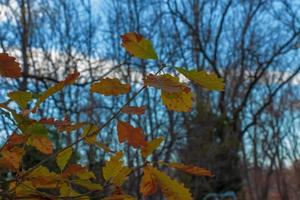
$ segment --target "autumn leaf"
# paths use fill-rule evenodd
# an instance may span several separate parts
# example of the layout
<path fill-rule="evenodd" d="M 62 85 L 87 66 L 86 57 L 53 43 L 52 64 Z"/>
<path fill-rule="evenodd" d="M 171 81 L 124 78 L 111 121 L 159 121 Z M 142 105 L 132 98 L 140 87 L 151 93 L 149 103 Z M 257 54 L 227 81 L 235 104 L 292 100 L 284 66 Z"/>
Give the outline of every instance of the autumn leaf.
<path fill-rule="evenodd" d="M 32 135 L 37 136 L 43 136 L 47 137 L 48 133 L 48 131 L 43 124 L 36 122 L 35 122 L 30 125 L 29 126 L 26 130 L 25 132 L 28 134 L 34 136 Z"/>
<path fill-rule="evenodd" d="M 177 181 L 173 180 L 168 176 L 164 173 L 151 166 L 146 166 L 145 169 L 150 171 L 149 172 L 149 173 L 154 176 L 157 183 L 166 199 L 171 200 L 192 200 L 192 197 L 190 191 L 186 188 L 185 188 L 183 184 L 178 183 Z"/>
<path fill-rule="evenodd" d="M 76 164 L 69 164 L 62 174 L 63 177 L 76 176 L 80 178 L 81 179 L 88 179 L 92 178 L 94 179 L 96 178 L 94 173 L 89 171 L 86 167 Z"/>
<path fill-rule="evenodd" d="M 47 90 L 41 94 L 40 94 L 37 102 L 32 110 L 34 113 L 38 107 L 50 96 L 54 94 L 64 88 L 65 86 L 73 84 L 79 76 L 80 74 L 80 73 L 76 71 L 73 73 L 68 75 L 66 79 L 58 83 L 51 87 Z"/>
<path fill-rule="evenodd" d="M 84 129 L 83 131 L 82 138 L 84 138 L 84 141 L 88 144 L 94 144 L 96 143 L 97 135 L 98 131 L 99 133 L 99 129 L 96 125 L 92 124 L 88 124 Z"/>
<path fill-rule="evenodd" d="M 52 142 L 49 140 L 47 136 L 31 135 L 33 136 L 30 136 L 27 142 L 28 145 L 30 145 L 34 147 L 41 152 L 48 155 L 51 154 L 52 154 L 53 150 Z"/>
<path fill-rule="evenodd" d="M 184 91 L 175 93 L 171 93 L 162 91 L 161 96 L 163 104 L 170 110 L 172 110 L 178 112 L 190 112 L 192 109 L 194 99 L 193 94 L 191 91 Z"/>
<path fill-rule="evenodd" d="M 146 144 L 142 149 L 142 155 L 144 158 L 150 155 L 155 149 L 159 147 L 161 143 L 164 139 L 163 137 L 158 137 L 160 138 L 156 138 L 151 141 L 146 143 Z"/>
<path fill-rule="evenodd" d="M 140 187 L 140 192 L 144 195 L 142 196 L 146 197 L 150 195 L 155 194 L 157 192 L 158 188 L 157 182 L 155 177 L 151 172 L 148 167 L 145 167 L 143 176 L 141 180 Z"/>
<path fill-rule="evenodd" d="M 122 44 L 121 45 L 131 54 L 136 57 L 143 59 L 154 59 L 156 60 L 158 58 L 156 53 L 150 41 L 146 39 L 141 35 L 137 33 L 133 32 L 129 32 L 121 36 L 122 40 Z"/>
<path fill-rule="evenodd" d="M 122 143 L 125 141 L 126 141 L 131 145 L 136 148 L 142 147 L 146 145 L 146 141 L 142 129 L 133 127 L 129 123 L 121 121 L 118 121 L 117 127 L 119 142 Z"/>
<path fill-rule="evenodd" d="M 169 74 L 158 75 L 148 74 L 144 80 L 144 85 L 155 87 L 155 88 L 163 90 L 165 92 L 172 93 L 176 93 L 184 91 L 188 91 L 190 90 L 185 84 L 181 83 L 180 83 L 178 78 L 173 76 Z"/>
<path fill-rule="evenodd" d="M 103 188 L 100 184 L 92 183 L 90 180 L 86 179 L 82 180 L 84 179 L 78 179 L 76 180 L 72 180 L 71 182 L 75 184 L 83 187 L 91 191 L 102 190 L 103 190 Z"/>
<path fill-rule="evenodd" d="M 14 171 L 20 170 L 19 169 L 20 165 L 22 160 L 22 158 L 24 154 L 24 149 L 19 147 L 14 147 L 10 149 L 11 150 L 5 149 L 0 152 L 0 168 L 7 169 Z"/>
<path fill-rule="evenodd" d="M 21 69 L 19 65 L 20 65 L 19 63 L 15 61 L 17 59 L 14 57 L 9 56 L 7 53 L 0 53 L 0 75 L 5 77 L 16 78 L 21 77 L 22 75 Z"/>
<path fill-rule="evenodd" d="M 15 133 L 13 133 L 9 138 L 6 143 L 1 149 L 2 150 L 10 150 L 14 147 L 18 145 L 23 144 L 26 142 L 27 138 L 27 137 L 23 135 L 19 135 Z"/>
<path fill-rule="evenodd" d="M 90 91 L 93 92 L 99 93 L 104 95 L 107 96 L 113 95 L 114 96 L 118 95 L 125 94 L 129 93 L 130 89 L 130 85 L 128 84 L 123 84 L 119 79 L 115 78 L 111 79 L 112 78 L 106 78 L 100 81 L 101 82 L 93 83 L 91 86 Z"/>
<path fill-rule="evenodd" d="M 12 100 L 16 102 L 22 109 L 26 109 L 27 107 L 28 102 L 32 100 L 35 96 L 30 92 L 22 91 L 14 91 L 9 93 L 8 92 L 8 97 Z"/>
<path fill-rule="evenodd" d="M 138 106 L 124 106 L 121 111 L 124 113 L 131 114 L 141 115 L 145 113 L 146 109 L 146 106 L 136 107 Z"/>
<path fill-rule="evenodd" d="M 171 167 L 182 171 L 193 175 L 200 176 L 213 176 L 213 174 L 208 170 L 207 169 L 194 166 L 190 165 L 185 165 L 181 163 L 176 163 L 174 162 L 170 163 L 160 162 L 160 163 L 169 167 Z"/>
<path fill-rule="evenodd" d="M 75 198 L 73 199 L 84 200 L 89 200 L 89 197 L 84 195 L 82 195 L 74 190 L 73 188 L 66 183 L 63 183 L 60 188 L 60 197 L 66 199 L 66 197 L 71 197 L 67 199 L 71 199 Z"/>
<path fill-rule="evenodd" d="M 105 167 L 103 167 L 103 176 L 105 180 L 110 182 L 118 186 L 120 186 L 124 183 L 126 176 L 133 170 L 129 168 L 124 166 L 123 165 L 123 161 L 121 161 L 121 159 L 123 155 L 121 152 L 117 152 L 114 156 L 111 157 L 109 161 L 106 162 Z"/>
<path fill-rule="evenodd" d="M 129 195 L 125 194 L 114 194 L 114 195 L 107 197 L 106 197 L 102 200 L 135 200 L 137 199 Z"/>
<path fill-rule="evenodd" d="M 60 175 L 53 172 L 50 172 L 46 167 L 42 166 L 38 166 L 37 168 L 32 170 L 25 178 L 26 180 L 31 182 L 32 183 L 30 184 L 36 188 L 57 188 L 61 179 Z"/>
<path fill-rule="evenodd" d="M 79 122 L 77 123 L 73 123 L 71 122 L 67 119 L 62 120 L 58 120 L 53 118 L 43 118 L 37 122 L 49 125 L 53 125 L 61 132 L 65 131 L 70 132 L 74 130 L 80 129 L 83 125 L 84 127 L 84 123 Z"/>
<path fill-rule="evenodd" d="M 224 81 L 223 79 L 218 77 L 215 73 L 212 73 L 208 74 L 207 72 L 203 71 L 189 70 L 191 71 L 186 70 L 182 68 L 176 68 L 176 70 L 182 74 L 187 78 L 193 82 L 193 83 L 197 84 L 202 87 L 210 90 L 214 90 L 223 91 L 224 89 Z"/>
<path fill-rule="evenodd" d="M 65 166 L 68 162 L 73 152 L 73 149 L 70 147 L 66 149 L 59 153 L 58 154 L 56 157 L 56 161 L 58 166 L 59 166 L 60 170 L 63 170 Z"/>

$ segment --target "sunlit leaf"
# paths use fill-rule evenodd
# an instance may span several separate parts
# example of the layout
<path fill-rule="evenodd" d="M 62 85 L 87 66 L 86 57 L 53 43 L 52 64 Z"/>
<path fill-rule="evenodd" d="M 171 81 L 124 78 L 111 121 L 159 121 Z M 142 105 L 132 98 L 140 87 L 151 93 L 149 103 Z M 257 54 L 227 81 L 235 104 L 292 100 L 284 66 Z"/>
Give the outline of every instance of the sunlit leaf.
<path fill-rule="evenodd" d="M 157 55 L 150 41 L 146 39 L 141 35 L 137 33 L 133 32 L 129 32 L 121 36 L 122 40 L 122 46 L 131 54 L 136 57 L 144 59 L 157 59 Z"/>
<path fill-rule="evenodd" d="M 73 149 L 70 147 L 66 149 L 59 153 L 58 154 L 56 157 L 56 161 L 58 166 L 59 166 L 60 170 L 63 170 L 66 165 L 68 162 L 73 152 Z"/>
<path fill-rule="evenodd" d="M 99 93 L 104 95 L 107 96 L 113 95 L 114 96 L 118 95 L 125 94 L 129 93 L 130 89 L 130 85 L 128 84 L 123 84 L 119 79 L 115 78 L 111 79 L 112 78 L 106 78 L 100 81 L 101 82 L 93 83 L 91 86 L 90 91 L 93 92 Z"/>
<path fill-rule="evenodd" d="M 200 176 L 213 176 L 212 172 L 204 168 L 202 168 L 190 165 L 185 165 L 181 163 L 176 163 L 174 162 L 170 163 L 160 162 L 160 163 L 169 167 L 171 167 L 182 171 L 193 175 Z"/>
<path fill-rule="evenodd" d="M 142 155 L 144 158 L 150 155 L 155 149 L 159 147 L 161 143 L 164 139 L 163 137 L 158 137 L 160 138 L 156 138 L 151 141 L 146 143 L 146 144 L 142 149 Z"/>
<path fill-rule="evenodd" d="M 118 121 L 117 127 L 119 142 L 122 143 L 125 141 L 126 141 L 131 145 L 136 148 L 142 147 L 146 145 L 146 141 L 142 129 L 133 127 L 129 123 L 121 121 Z"/>
<path fill-rule="evenodd" d="M 187 78 L 196 84 L 197 84 L 204 88 L 211 90 L 216 90 L 223 91 L 224 89 L 224 81 L 223 79 L 218 77 L 215 73 L 211 73 L 209 75 L 207 72 L 203 71 L 189 70 L 191 71 L 186 70 L 182 68 L 176 68 L 176 70 L 182 74 Z"/>
<path fill-rule="evenodd" d="M 145 197 L 156 193 L 158 189 L 158 187 L 157 182 L 155 177 L 151 172 L 148 167 L 145 167 L 143 176 L 141 180 L 140 187 L 140 191 L 143 195 Z"/>
<path fill-rule="evenodd" d="M 192 197 L 190 192 L 186 187 L 185 189 L 184 185 L 179 183 L 175 180 L 173 180 L 168 176 L 164 173 L 151 166 L 146 166 L 145 168 L 154 176 L 156 181 L 164 195 L 166 199 L 171 200 L 192 200 Z"/>
<path fill-rule="evenodd" d="M 146 106 L 137 107 L 135 106 L 126 106 L 120 110 L 124 113 L 131 114 L 135 114 L 140 115 L 144 114 L 146 110 Z"/>
<path fill-rule="evenodd" d="M 53 86 L 51 87 L 47 90 L 41 94 L 40 95 L 37 102 L 32 110 L 34 112 L 40 105 L 41 104 L 50 96 L 54 94 L 64 88 L 65 86 L 73 84 L 79 76 L 80 74 L 79 72 L 75 71 L 75 72 L 69 75 L 68 76 L 65 80 L 61 81 Z"/>
<path fill-rule="evenodd" d="M 127 176 L 133 170 L 125 166 L 123 166 L 123 161 L 122 163 L 121 159 L 123 155 L 121 152 L 117 152 L 114 156 L 111 157 L 109 161 L 106 162 L 105 167 L 103 167 L 103 176 L 105 180 L 110 182 L 118 186 L 121 186 L 124 182 Z"/>
<path fill-rule="evenodd" d="M 16 78 L 21 77 L 22 75 L 21 68 L 19 63 L 15 61 L 17 59 L 14 57 L 9 56 L 7 53 L 0 53 L 0 75 L 5 77 Z"/>

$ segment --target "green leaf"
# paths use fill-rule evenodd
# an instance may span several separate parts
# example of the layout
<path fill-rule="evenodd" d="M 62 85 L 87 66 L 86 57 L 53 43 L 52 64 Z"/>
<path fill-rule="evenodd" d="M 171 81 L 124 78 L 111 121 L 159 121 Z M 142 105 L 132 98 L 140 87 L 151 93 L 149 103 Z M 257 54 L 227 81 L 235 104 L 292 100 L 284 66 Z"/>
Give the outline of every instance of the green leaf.
<path fill-rule="evenodd" d="M 16 102 L 22 109 L 26 109 L 27 107 L 28 102 L 32 100 L 34 97 L 32 93 L 24 91 L 13 91 L 8 94 L 9 98 Z"/>
<path fill-rule="evenodd" d="M 58 165 L 61 170 L 63 170 L 66 165 L 68 162 L 71 156 L 73 151 L 72 148 L 68 148 L 63 151 L 59 153 L 58 154 L 56 158 L 57 165 Z"/>
<path fill-rule="evenodd" d="M 31 135 L 46 136 L 48 135 L 48 131 L 43 124 L 36 122 L 32 124 L 27 128 L 26 133 L 29 133 Z"/>
<path fill-rule="evenodd" d="M 209 90 L 214 90 L 223 91 L 224 89 L 224 82 L 223 78 L 219 78 L 215 73 L 212 73 L 208 74 L 207 72 L 203 71 L 189 70 L 191 71 L 186 70 L 182 68 L 176 68 L 176 70 L 182 74 L 194 83 L 199 85 L 200 86 Z"/>
<path fill-rule="evenodd" d="M 137 33 L 133 32 L 129 32 L 121 36 L 122 40 L 122 46 L 130 53 L 134 56 L 143 59 L 154 59 L 156 60 L 158 58 L 156 53 L 155 50 L 154 50 L 151 42 L 143 37 L 143 36 Z"/>

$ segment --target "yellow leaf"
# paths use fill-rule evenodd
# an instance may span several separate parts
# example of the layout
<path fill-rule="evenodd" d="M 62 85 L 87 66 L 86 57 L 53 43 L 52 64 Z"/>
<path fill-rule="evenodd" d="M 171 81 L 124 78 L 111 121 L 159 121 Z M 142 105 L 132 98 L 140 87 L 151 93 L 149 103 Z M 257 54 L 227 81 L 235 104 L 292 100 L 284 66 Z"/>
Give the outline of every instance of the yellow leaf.
<path fill-rule="evenodd" d="M 185 188 L 183 184 L 178 183 L 177 181 L 173 180 L 168 176 L 164 173 L 151 166 L 146 166 L 145 168 L 154 176 L 166 199 L 169 200 L 192 200 L 192 197 L 190 191 L 186 188 Z"/>
<path fill-rule="evenodd" d="M 28 138 L 27 144 L 28 144 L 34 147 L 41 152 L 48 155 L 52 153 L 53 152 L 53 148 L 52 143 L 48 138 L 49 137 L 44 136 L 34 135 Z"/>
<path fill-rule="evenodd" d="M 176 68 L 176 70 L 182 74 L 187 78 L 196 84 L 200 85 L 200 86 L 210 90 L 216 90 L 223 91 L 224 89 L 224 81 L 223 79 L 218 77 L 215 73 L 212 73 L 208 74 L 207 72 L 203 71 L 189 70 L 191 71 L 186 70 L 182 68 Z"/>
<path fill-rule="evenodd" d="M 32 110 L 34 113 L 36 110 L 40 105 L 42 103 L 50 96 L 64 88 L 65 86 L 73 84 L 78 77 L 79 77 L 80 73 L 76 71 L 75 72 L 69 75 L 68 76 L 65 80 L 61 81 L 55 85 L 51 87 L 40 95 L 37 102 Z"/>
<path fill-rule="evenodd" d="M 58 167 L 59 165 L 60 170 L 63 170 L 65 166 L 68 162 L 71 156 L 73 151 L 71 147 L 69 148 L 68 148 L 57 154 L 59 155 L 56 156 L 56 160 Z"/>
<path fill-rule="evenodd" d="M 89 190 L 94 191 L 99 190 L 103 190 L 103 187 L 99 184 L 93 183 L 89 180 L 85 179 L 86 180 L 78 179 L 76 180 L 72 180 L 73 183 L 81 186 Z"/>
<path fill-rule="evenodd" d="M 139 58 L 146 59 L 157 59 L 157 56 L 150 41 L 146 39 L 141 35 L 137 33 L 133 32 L 129 32 L 121 36 L 122 40 L 122 46 L 130 53 L 134 56 Z"/>
<path fill-rule="evenodd" d="M 126 176 L 132 171 L 130 168 L 123 166 L 123 161 L 122 163 L 121 159 L 123 155 L 122 152 L 117 152 L 113 157 L 112 156 L 108 162 L 107 160 L 105 167 L 103 167 L 103 176 L 105 180 L 110 182 L 118 186 L 121 186 L 125 180 Z"/>
<path fill-rule="evenodd" d="M 174 162 L 170 163 L 160 162 L 161 164 L 177 169 L 187 173 L 192 174 L 198 176 L 213 176 L 213 174 L 209 170 L 202 168 L 190 165 L 185 165 L 181 163 L 176 163 Z"/>
<path fill-rule="evenodd" d="M 89 125 L 85 127 L 83 131 L 82 137 L 83 137 L 85 142 L 88 144 L 94 144 L 96 141 L 97 134 L 99 130 L 99 129 L 96 125 L 92 124 L 87 124 Z"/>
<path fill-rule="evenodd" d="M 190 91 L 187 92 L 185 91 L 175 93 L 171 93 L 162 91 L 161 96 L 163 104 L 170 110 L 172 110 L 178 112 L 190 112 L 192 109 L 194 97 L 193 98 L 193 93 Z"/>
<path fill-rule="evenodd" d="M 119 79 L 115 78 L 111 79 L 112 78 L 106 78 L 100 81 L 101 82 L 93 83 L 91 86 L 90 91 L 102 94 L 106 96 L 114 95 L 114 96 L 118 95 L 125 94 L 129 93 L 130 89 L 130 85 L 128 84 L 123 84 Z"/>
<path fill-rule="evenodd" d="M 144 172 L 140 185 L 140 191 L 143 195 L 145 197 L 156 193 L 158 188 L 157 182 L 154 175 L 151 172 L 148 167 L 146 167 L 144 168 Z"/>
<path fill-rule="evenodd" d="M 102 200 L 135 200 L 137 199 L 129 195 L 125 194 L 115 194 L 109 197 L 106 197 Z"/>
<path fill-rule="evenodd" d="M 158 137 L 160 138 L 156 138 L 151 141 L 152 142 L 147 142 L 145 146 L 145 147 L 142 148 L 142 155 L 144 158 L 150 155 L 155 149 L 159 147 L 161 143 L 164 139 L 163 137 Z"/>
<path fill-rule="evenodd" d="M 71 198 L 69 199 L 71 199 L 75 198 L 81 200 L 89 200 L 89 197 L 82 195 L 74 190 L 68 185 L 65 183 L 63 183 L 60 188 L 60 194 L 61 198 L 64 197 L 64 198 L 69 197 Z"/>

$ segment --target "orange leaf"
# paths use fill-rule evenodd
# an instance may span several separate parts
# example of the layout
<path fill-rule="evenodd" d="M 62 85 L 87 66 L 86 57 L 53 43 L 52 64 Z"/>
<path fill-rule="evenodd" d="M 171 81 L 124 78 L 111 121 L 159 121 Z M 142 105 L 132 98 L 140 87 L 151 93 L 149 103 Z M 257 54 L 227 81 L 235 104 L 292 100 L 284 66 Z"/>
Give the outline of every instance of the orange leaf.
<path fill-rule="evenodd" d="M 184 84 L 179 82 L 179 79 L 170 75 L 171 74 L 158 75 L 148 74 L 144 81 L 144 85 L 150 86 L 154 87 L 158 89 L 162 89 L 163 91 L 171 93 L 185 91 L 189 91 L 189 88 Z"/>
<path fill-rule="evenodd" d="M 165 165 L 182 171 L 193 175 L 200 176 L 213 176 L 213 174 L 209 170 L 202 168 L 190 165 L 185 165 L 181 163 L 174 163 L 176 162 L 170 163 L 160 162 L 160 163 Z"/>
<path fill-rule="evenodd" d="M 150 172 L 149 168 L 145 167 L 144 170 L 144 174 L 141 181 L 140 186 L 140 191 L 143 195 L 145 197 L 156 193 L 158 188 L 157 182 L 154 175 Z"/>
<path fill-rule="evenodd" d="M 125 106 L 121 111 L 128 114 L 135 114 L 140 115 L 144 114 L 146 110 L 146 106 L 137 107 L 133 106 Z"/>
<path fill-rule="evenodd" d="M 80 165 L 74 164 L 69 164 L 62 174 L 63 177 L 76 176 L 77 176 L 81 179 L 85 179 L 96 178 L 93 172 L 88 171 L 88 169 L 87 168 Z"/>
<path fill-rule="evenodd" d="M 2 150 L 9 150 L 15 146 L 18 145 L 25 143 L 26 139 L 26 137 L 22 135 L 19 135 L 15 133 L 13 133 L 7 141 L 5 145 L 2 148 Z"/>
<path fill-rule="evenodd" d="M 0 53 L 0 75 L 7 77 L 13 78 L 17 78 L 22 76 L 21 68 L 19 66 L 20 64 L 14 60 L 16 60 L 16 58 L 14 57 L 12 57 L 5 53 Z"/>
<path fill-rule="evenodd" d="M 90 90 L 92 92 L 94 92 L 102 94 L 106 96 L 114 95 L 114 96 L 128 93 L 130 90 L 130 85 L 128 84 L 123 84 L 119 79 L 115 78 L 111 79 L 112 78 L 105 78 L 99 82 L 95 83 L 92 84 Z"/>
<path fill-rule="evenodd" d="M 0 168 L 9 169 L 13 171 L 17 171 L 19 169 L 22 159 L 24 152 L 23 148 L 15 147 L 9 150 L 2 150 L 0 154 L 1 155 L 0 160 Z"/>
<path fill-rule="evenodd" d="M 48 155 L 52 153 L 53 151 L 52 143 L 48 138 L 47 136 L 32 135 L 29 139 L 27 143 L 32 146 L 34 147 L 41 152 Z"/>
<path fill-rule="evenodd" d="M 146 145 L 146 142 L 145 137 L 142 130 L 140 128 L 136 128 L 130 125 L 129 123 L 121 121 L 118 121 L 117 127 L 118 133 L 119 142 L 122 143 L 126 140 L 131 145 L 136 148 L 142 147 Z"/>
<path fill-rule="evenodd" d="M 122 44 L 121 45 L 130 53 L 134 56 L 139 58 L 146 59 L 157 59 L 157 56 L 155 51 L 154 50 L 150 41 L 146 39 L 141 35 L 137 33 L 133 32 L 129 32 L 121 36 L 122 40 Z"/>

